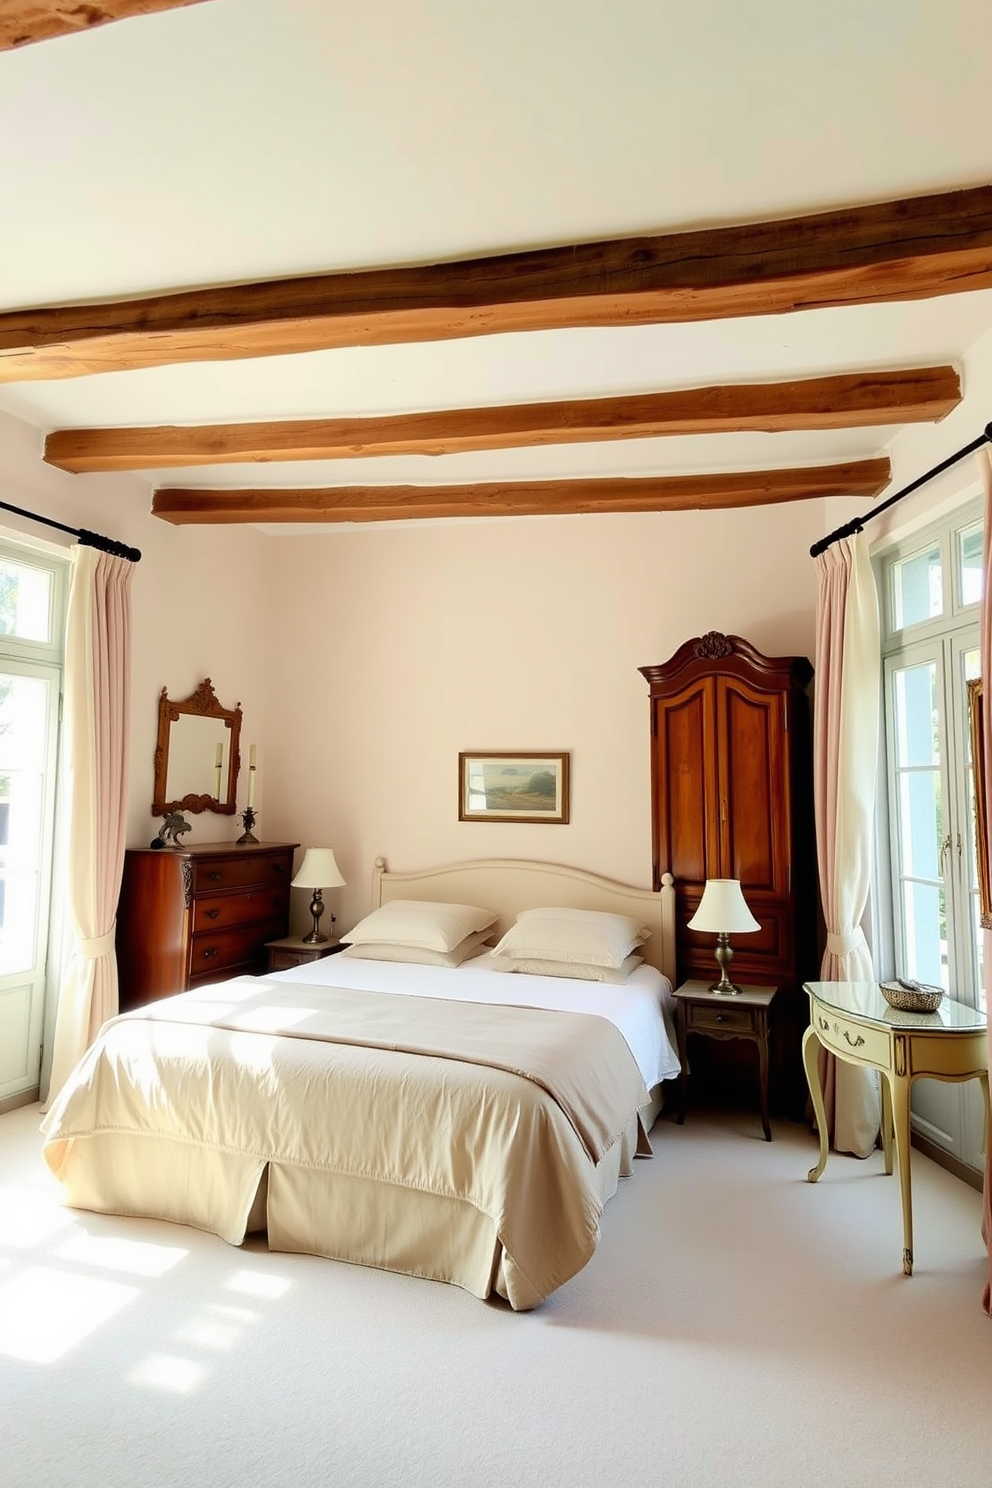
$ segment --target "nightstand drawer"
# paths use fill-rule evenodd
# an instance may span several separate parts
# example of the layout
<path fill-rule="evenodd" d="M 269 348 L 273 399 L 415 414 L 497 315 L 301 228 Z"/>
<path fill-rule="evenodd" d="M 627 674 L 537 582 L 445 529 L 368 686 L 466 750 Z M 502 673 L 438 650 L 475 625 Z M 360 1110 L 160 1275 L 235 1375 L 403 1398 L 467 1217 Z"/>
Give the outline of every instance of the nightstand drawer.
<path fill-rule="evenodd" d="M 842 1057 L 856 1055 L 858 1063 L 874 1063 L 885 1069 L 889 1064 L 889 1037 L 883 1030 L 866 1027 L 864 1023 L 846 1020 L 842 1014 L 817 1007 L 814 1012 L 816 1031 L 821 1042 Z"/>
<path fill-rule="evenodd" d="M 742 1006 L 736 1006 L 728 999 L 718 1004 L 708 1003 L 689 1003 L 686 1007 L 686 1032 L 696 1029 L 715 1032 L 739 1032 L 750 1035 L 755 1032 L 754 1009 Z"/>
<path fill-rule="evenodd" d="M 340 952 L 346 948 L 338 941 L 327 941 L 308 945 L 300 939 L 290 937 L 282 941 L 270 942 L 267 947 L 268 957 L 267 969 L 269 973 L 292 969 Z"/>

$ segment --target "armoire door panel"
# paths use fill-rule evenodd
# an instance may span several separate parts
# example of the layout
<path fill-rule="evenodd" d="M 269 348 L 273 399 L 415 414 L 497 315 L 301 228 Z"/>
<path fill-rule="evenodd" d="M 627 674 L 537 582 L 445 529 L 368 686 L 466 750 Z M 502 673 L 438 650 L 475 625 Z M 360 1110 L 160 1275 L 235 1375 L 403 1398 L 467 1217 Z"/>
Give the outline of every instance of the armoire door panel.
<path fill-rule="evenodd" d="M 719 852 L 718 813 L 716 797 L 715 704 L 711 686 L 698 683 L 672 699 L 655 717 L 655 799 L 659 872 L 670 871 L 678 878 L 701 883 L 709 876 L 718 876 Z"/>
<path fill-rule="evenodd" d="M 795 953 L 791 905 L 788 901 L 767 903 L 751 895 L 747 905 L 760 925 L 757 931 L 730 935 L 734 973 L 738 979 L 748 971 L 750 981 L 768 981 L 773 976 L 790 976 L 795 974 Z M 715 936 L 692 931 L 685 928 L 684 943 L 687 954 L 691 954 L 695 965 L 715 966 Z M 689 919 L 694 914 L 701 897 L 701 889 L 687 889 L 681 899 Z"/>
<path fill-rule="evenodd" d="M 720 778 L 721 802 L 726 802 L 721 861 L 723 876 L 739 879 L 745 891 L 786 892 L 789 855 L 788 775 L 784 747 L 785 709 L 781 694 L 759 693 L 735 679 L 718 680 L 718 714 L 720 722 Z"/>

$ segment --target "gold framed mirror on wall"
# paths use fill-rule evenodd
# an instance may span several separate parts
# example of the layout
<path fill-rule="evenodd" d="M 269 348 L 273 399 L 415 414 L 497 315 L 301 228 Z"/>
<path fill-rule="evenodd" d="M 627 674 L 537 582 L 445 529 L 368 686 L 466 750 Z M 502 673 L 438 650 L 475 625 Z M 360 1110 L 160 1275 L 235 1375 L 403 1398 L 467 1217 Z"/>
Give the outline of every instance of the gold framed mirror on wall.
<path fill-rule="evenodd" d="M 970 679 L 967 684 L 972 770 L 974 789 L 974 811 L 976 843 L 977 882 L 979 893 L 980 922 L 983 929 L 992 929 L 992 888 L 990 884 L 989 844 L 988 835 L 988 811 L 985 788 L 984 765 L 984 724 L 982 714 L 982 679 Z"/>
<path fill-rule="evenodd" d="M 163 686 L 159 701 L 159 725 L 155 759 L 152 813 L 159 816 L 174 812 L 234 814 L 240 762 L 239 750 L 242 715 L 240 703 L 233 709 L 222 708 L 216 697 L 210 679 L 206 678 L 190 697 L 181 700 L 171 699 Z"/>

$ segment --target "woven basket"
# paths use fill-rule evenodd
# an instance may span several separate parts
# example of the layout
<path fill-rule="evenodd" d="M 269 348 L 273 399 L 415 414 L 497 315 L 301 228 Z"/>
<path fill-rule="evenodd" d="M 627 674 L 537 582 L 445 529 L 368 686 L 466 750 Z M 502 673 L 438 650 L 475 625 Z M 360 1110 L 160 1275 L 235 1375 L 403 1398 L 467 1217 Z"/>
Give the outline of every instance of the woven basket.
<path fill-rule="evenodd" d="M 906 987 L 897 981 L 880 982 L 880 989 L 887 1003 L 897 1010 L 911 1012 L 937 1012 L 944 995 L 942 989 L 921 984 Z"/>

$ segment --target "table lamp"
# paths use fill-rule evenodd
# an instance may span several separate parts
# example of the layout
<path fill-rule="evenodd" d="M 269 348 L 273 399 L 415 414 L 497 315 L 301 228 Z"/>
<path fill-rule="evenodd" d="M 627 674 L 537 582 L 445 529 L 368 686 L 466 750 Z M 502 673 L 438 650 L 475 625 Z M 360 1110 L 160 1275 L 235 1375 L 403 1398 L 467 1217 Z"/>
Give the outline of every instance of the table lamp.
<path fill-rule="evenodd" d="M 313 894 L 310 905 L 310 911 L 313 918 L 313 930 L 303 938 L 304 944 L 318 944 L 326 942 L 328 937 L 320 932 L 319 923 L 323 910 L 322 889 L 343 886 L 345 882 L 336 863 L 333 850 L 328 848 L 308 848 L 298 871 L 291 882 L 291 886 L 313 889 Z"/>
<path fill-rule="evenodd" d="M 748 908 L 739 881 L 731 879 L 707 879 L 697 911 L 687 924 L 688 929 L 716 933 L 717 938 L 715 954 L 721 973 L 719 981 L 710 988 L 712 992 L 722 995 L 737 995 L 742 990 L 730 981 L 727 971 L 733 955 L 729 940 L 730 933 L 756 932 L 761 927 Z"/>

